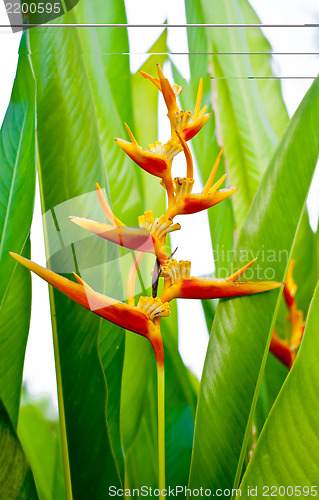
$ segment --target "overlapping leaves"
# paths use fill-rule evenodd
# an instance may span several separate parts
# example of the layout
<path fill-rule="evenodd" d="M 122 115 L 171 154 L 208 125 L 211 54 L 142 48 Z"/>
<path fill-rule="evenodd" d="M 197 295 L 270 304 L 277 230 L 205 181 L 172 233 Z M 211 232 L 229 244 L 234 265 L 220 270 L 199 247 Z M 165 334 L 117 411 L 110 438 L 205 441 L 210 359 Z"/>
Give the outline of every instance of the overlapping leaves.
<path fill-rule="evenodd" d="M 206 358 L 198 405 L 190 483 L 193 488 L 203 484 L 212 489 L 238 486 L 251 429 L 252 419 L 279 300 L 279 291 L 263 295 L 223 302 L 218 306 Z M 318 116 L 314 110 L 319 103 L 319 86 L 316 80 L 296 112 L 266 172 L 244 224 L 235 254 L 234 265 L 239 265 L 242 254 L 247 251 L 256 254 L 262 244 L 266 250 L 275 250 L 277 258 L 271 265 L 265 260 L 261 264 L 262 273 L 266 273 L 268 268 L 273 269 L 277 281 L 284 278 L 294 239 L 318 157 L 318 137 L 319 125 Z M 279 258 L 281 250 L 286 252 L 286 258 Z M 207 433 L 210 423 L 214 422 L 213 430 Z"/>

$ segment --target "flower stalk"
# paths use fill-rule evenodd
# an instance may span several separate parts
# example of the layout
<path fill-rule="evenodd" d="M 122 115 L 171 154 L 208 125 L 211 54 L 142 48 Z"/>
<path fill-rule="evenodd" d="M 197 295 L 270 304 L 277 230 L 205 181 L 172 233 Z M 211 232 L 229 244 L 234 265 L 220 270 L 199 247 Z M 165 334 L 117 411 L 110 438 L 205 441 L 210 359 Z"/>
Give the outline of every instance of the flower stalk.
<path fill-rule="evenodd" d="M 159 488 L 161 492 L 165 489 L 165 380 L 164 357 L 162 363 L 157 361 L 157 382 L 158 404 L 158 451 L 159 473 Z M 161 494 L 159 498 L 164 498 Z"/>

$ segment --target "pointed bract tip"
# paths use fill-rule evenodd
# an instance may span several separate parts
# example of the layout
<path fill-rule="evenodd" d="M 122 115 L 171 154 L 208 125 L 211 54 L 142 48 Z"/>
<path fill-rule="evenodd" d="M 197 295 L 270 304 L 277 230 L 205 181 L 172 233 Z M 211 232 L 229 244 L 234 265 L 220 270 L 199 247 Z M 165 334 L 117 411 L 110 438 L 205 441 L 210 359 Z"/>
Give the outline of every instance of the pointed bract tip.
<path fill-rule="evenodd" d="M 130 128 L 126 122 L 124 122 L 124 124 L 125 126 L 132 143 L 133 144 L 137 145 L 137 142 Z"/>
<path fill-rule="evenodd" d="M 247 269 L 251 267 L 257 259 L 259 257 L 256 257 L 253 259 L 248 263 L 242 267 L 237 271 L 230 276 L 226 278 L 227 281 L 231 281 L 232 282 L 236 281 L 239 277 L 243 275 Z"/>
<path fill-rule="evenodd" d="M 76 224 L 77 225 L 81 226 L 81 221 L 86 220 L 86 219 L 76 216 L 69 216 L 70 221 Z"/>
<path fill-rule="evenodd" d="M 14 252 L 9 251 L 10 256 L 12 257 L 18 262 L 26 266 L 25 262 L 29 262 L 29 260 L 18 254 Z"/>
<path fill-rule="evenodd" d="M 96 190 L 100 190 L 101 188 L 98 182 L 96 182 L 95 186 Z"/>
<path fill-rule="evenodd" d="M 83 285 L 84 283 L 82 279 L 77 273 L 74 272 L 72 273 L 78 282 L 79 284 Z"/>
<path fill-rule="evenodd" d="M 251 283 L 256 286 L 256 288 L 263 288 L 265 292 L 266 291 L 282 287 L 284 284 L 283 282 L 271 281 L 257 281 Z M 249 283 L 251 282 L 237 282 L 239 281 L 235 282 L 238 284 L 243 283 Z"/>
<path fill-rule="evenodd" d="M 162 70 L 161 66 L 157 63 L 157 67 L 158 75 L 160 79 L 162 78 L 164 79 L 165 77 Z"/>
<path fill-rule="evenodd" d="M 73 274 L 76 279 L 78 283 L 87 289 L 91 290 L 93 292 L 95 291 L 80 277 L 77 273 L 73 272 Z"/>

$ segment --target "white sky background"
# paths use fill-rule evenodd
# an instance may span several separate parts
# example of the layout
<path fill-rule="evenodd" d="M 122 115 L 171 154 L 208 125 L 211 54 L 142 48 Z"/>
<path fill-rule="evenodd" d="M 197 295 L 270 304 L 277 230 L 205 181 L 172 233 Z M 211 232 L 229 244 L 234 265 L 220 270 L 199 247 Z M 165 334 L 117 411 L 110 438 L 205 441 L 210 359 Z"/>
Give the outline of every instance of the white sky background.
<path fill-rule="evenodd" d="M 33 276 L 33 304 L 31 326 L 26 356 L 24 378 L 31 394 L 49 393 L 57 406 L 54 363 L 47 284 L 39 278 Z M 185 362 L 200 378 L 208 341 L 208 335 L 200 301 L 179 301 L 180 339 L 180 351 Z M 183 231 L 178 233 L 179 259 L 183 258 L 192 260 L 193 275 L 207 274 L 213 270 L 212 250 L 208 230 L 208 222 L 206 213 L 202 213 L 182 219 Z M 250 0 L 252 5 L 264 24 L 284 24 L 319 23 L 319 9 L 318 0 L 269 0 L 265 3 L 258 0 Z M 167 19 L 169 24 L 186 24 L 183 0 L 163 0 L 159 2 L 143 0 L 126 0 L 128 22 L 132 24 L 159 24 Z M 9 100 L 17 63 L 17 56 L 20 34 L 13 34 L 11 30 L 2 28 L 0 32 L 0 124 L 3 119 Z M 264 28 L 264 32 L 271 44 L 274 52 L 319 52 L 319 40 L 314 39 L 319 30 L 302 28 L 294 29 Z M 273 68 L 276 76 L 316 76 L 319 70 L 319 55 L 288 56 L 275 56 Z M 284 79 L 282 83 L 283 94 L 290 116 L 293 114 L 312 81 L 308 79 Z M 158 37 L 162 29 L 137 29 L 130 28 L 130 51 L 136 54 L 145 53 Z M 45 266 L 45 258 L 39 197 L 37 194 L 35 214 L 32 229 L 32 259 Z M 319 171 L 317 167 L 308 202 L 312 227 L 316 228 L 319 209 Z M 168 46 L 172 52 L 187 52 L 186 30 L 182 28 L 170 28 L 168 32 Z M 186 56 L 174 56 L 174 62 L 185 77 L 190 77 Z M 139 55 L 132 57 L 131 66 L 135 72 L 146 57 Z M 4 4 L 0 1 L 0 24 L 7 24 L 8 20 L 4 10 Z M 164 143 L 167 139 L 166 126 L 163 120 L 160 124 L 160 138 Z M 165 109 L 161 104 L 161 115 L 165 117 Z M 195 174 L 195 182 L 200 189 L 199 181 Z M 203 228 L 207 228 L 205 237 Z"/>

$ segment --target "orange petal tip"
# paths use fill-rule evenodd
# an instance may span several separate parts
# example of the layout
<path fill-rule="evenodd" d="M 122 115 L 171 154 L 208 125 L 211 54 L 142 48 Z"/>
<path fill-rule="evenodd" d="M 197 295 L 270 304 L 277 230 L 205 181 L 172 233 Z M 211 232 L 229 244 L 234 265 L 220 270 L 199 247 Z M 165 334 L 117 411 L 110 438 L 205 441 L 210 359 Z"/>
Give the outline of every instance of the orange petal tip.
<path fill-rule="evenodd" d="M 157 69 L 159 78 L 165 78 L 165 77 L 162 70 L 161 66 L 157 63 Z"/>
<path fill-rule="evenodd" d="M 81 220 L 81 218 L 76 216 L 69 216 L 68 218 L 74 223 L 78 225 L 79 225 L 79 220 Z"/>

